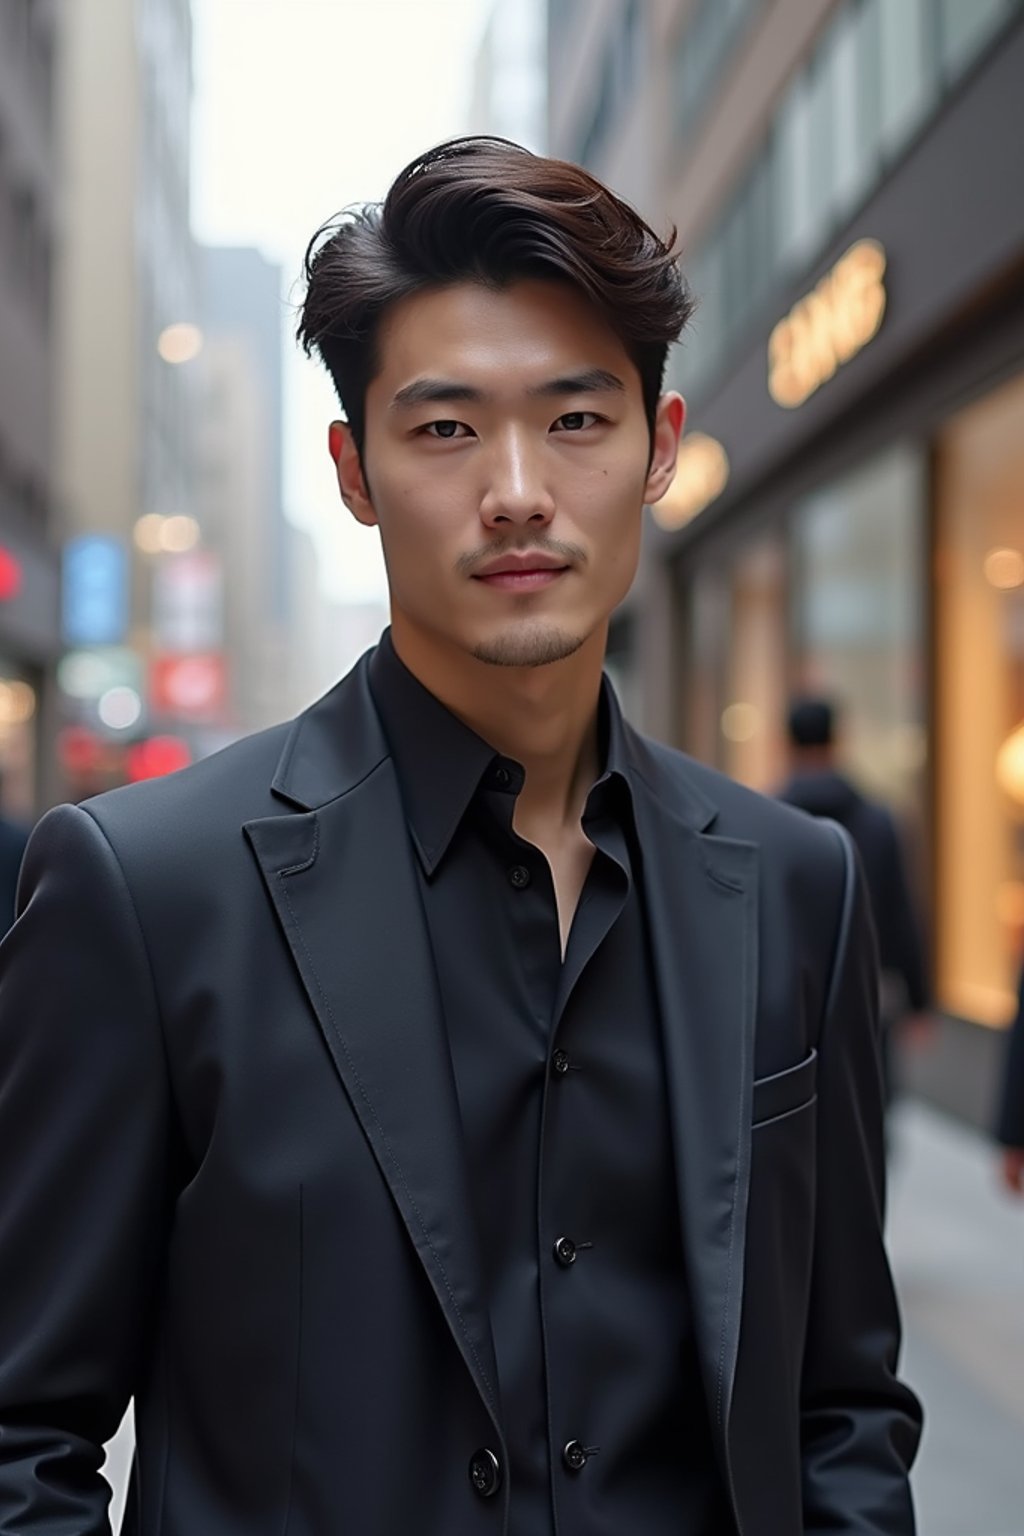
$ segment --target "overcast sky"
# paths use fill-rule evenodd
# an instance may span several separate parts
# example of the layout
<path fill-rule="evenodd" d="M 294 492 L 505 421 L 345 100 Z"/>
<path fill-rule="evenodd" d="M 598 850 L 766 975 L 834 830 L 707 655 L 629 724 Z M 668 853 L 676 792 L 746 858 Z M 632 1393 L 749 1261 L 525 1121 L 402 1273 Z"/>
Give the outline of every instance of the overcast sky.
<path fill-rule="evenodd" d="M 488 0 L 193 0 L 196 78 L 193 166 L 193 208 L 196 235 L 206 243 L 254 245 L 285 269 L 286 328 L 290 334 L 302 255 L 309 237 L 324 219 L 351 202 L 379 199 L 394 174 L 421 149 L 466 128 L 473 63 Z M 376 533 L 357 527 L 340 504 L 326 451 L 326 423 L 337 410 L 327 380 L 285 340 L 285 498 L 287 515 L 315 533 L 324 587 L 334 596 L 356 600 L 383 594 L 383 574 Z"/>

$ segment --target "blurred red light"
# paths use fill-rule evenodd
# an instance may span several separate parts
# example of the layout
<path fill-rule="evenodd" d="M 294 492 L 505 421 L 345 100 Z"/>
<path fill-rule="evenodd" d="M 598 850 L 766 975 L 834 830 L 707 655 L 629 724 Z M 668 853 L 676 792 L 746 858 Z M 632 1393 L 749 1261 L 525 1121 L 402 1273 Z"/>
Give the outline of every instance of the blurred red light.
<path fill-rule="evenodd" d="M 11 551 L 0 545 L 0 601 L 9 601 L 18 596 L 22 588 L 23 582 L 23 569 L 21 563 Z"/>
<path fill-rule="evenodd" d="M 181 739 L 173 736 L 157 736 L 138 743 L 129 750 L 126 761 L 127 775 L 130 782 L 137 782 L 166 775 L 189 765 L 192 759 L 188 744 Z"/>
<path fill-rule="evenodd" d="M 88 774 L 99 767 L 102 751 L 102 745 L 96 733 L 86 727 L 78 726 L 68 726 L 59 733 L 58 744 L 59 757 L 65 772 L 74 776 Z"/>

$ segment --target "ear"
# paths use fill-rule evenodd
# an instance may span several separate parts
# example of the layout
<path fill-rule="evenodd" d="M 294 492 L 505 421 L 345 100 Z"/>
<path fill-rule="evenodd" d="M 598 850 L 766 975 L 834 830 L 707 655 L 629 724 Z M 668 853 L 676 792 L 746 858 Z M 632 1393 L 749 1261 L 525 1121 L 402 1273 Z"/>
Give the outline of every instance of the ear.
<path fill-rule="evenodd" d="M 671 392 L 661 396 L 657 406 L 652 437 L 652 457 L 644 494 L 644 502 L 651 506 L 663 497 L 675 479 L 678 447 L 686 415 L 685 401 L 677 392 Z"/>
<path fill-rule="evenodd" d="M 329 452 L 335 466 L 341 497 L 344 503 L 358 521 L 366 526 L 376 526 L 377 518 L 370 496 L 359 453 L 350 426 L 344 421 L 336 420 L 331 422 L 328 431 L 328 442 Z"/>

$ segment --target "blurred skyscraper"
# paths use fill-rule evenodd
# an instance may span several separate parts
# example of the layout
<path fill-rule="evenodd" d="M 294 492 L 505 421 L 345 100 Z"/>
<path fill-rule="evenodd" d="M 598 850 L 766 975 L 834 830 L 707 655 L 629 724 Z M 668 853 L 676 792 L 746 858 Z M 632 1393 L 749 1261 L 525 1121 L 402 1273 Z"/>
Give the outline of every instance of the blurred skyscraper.
<path fill-rule="evenodd" d="M 75 0 L 61 7 L 58 111 L 63 178 L 56 311 L 56 458 L 65 549 L 64 630 L 73 661 L 61 671 L 79 712 L 97 733 L 102 751 L 84 776 L 99 784 L 118 774 L 116 748 L 145 732 L 151 644 L 152 587 L 160 560 L 185 552 L 199 537 L 192 447 L 196 356 L 199 349 L 197 261 L 190 231 L 191 14 L 189 0 Z"/>
<path fill-rule="evenodd" d="M 796 689 L 830 693 L 844 705 L 847 764 L 868 789 L 894 803 L 915 826 L 920 886 L 932 913 L 935 992 L 945 1012 L 938 1048 L 917 1064 L 918 1082 L 940 1102 L 985 1120 L 1024 937 L 1024 208 L 1019 190 L 1024 114 L 1024 6 L 1020 0 L 550 0 L 548 49 L 551 152 L 587 163 L 663 228 L 675 222 L 699 308 L 670 375 L 691 406 L 674 489 L 649 521 L 640 583 L 615 625 L 610 655 L 630 707 L 644 725 L 759 788 L 774 789 L 784 775 L 784 701 Z"/>
<path fill-rule="evenodd" d="M 508 138 L 541 152 L 547 139 L 546 0 L 494 0 L 475 63 L 468 131 Z"/>
<path fill-rule="evenodd" d="M 5 0 L 0 6 L 0 770 L 3 780 L 0 808 L 26 818 L 52 790 L 53 679 L 58 650 L 59 565 L 52 538 L 56 520 L 52 450 L 52 267 L 60 203 L 54 124 L 55 7 L 51 0 Z"/>
<path fill-rule="evenodd" d="M 265 260 L 258 251 L 244 248 L 209 248 L 202 250 L 202 322 L 204 346 L 200 367 L 202 390 L 199 433 L 200 506 L 204 540 L 220 563 L 224 597 L 224 650 L 227 660 L 227 715 L 235 729 L 252 731 L 287 714 L 285 697 L 288 542 L 282 507 L 281 439 L 282 391 L 280 269 Z"/>

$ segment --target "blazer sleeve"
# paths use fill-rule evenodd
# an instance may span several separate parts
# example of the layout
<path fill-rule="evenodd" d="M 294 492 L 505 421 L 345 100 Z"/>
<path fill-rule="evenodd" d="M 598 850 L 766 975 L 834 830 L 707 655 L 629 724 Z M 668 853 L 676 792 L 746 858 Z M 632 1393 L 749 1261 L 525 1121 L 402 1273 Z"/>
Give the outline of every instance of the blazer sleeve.
<path fill-rule="evenodd" d="M 818 1131 L 815 1241 L 810 1302 L 801 1385 L 802 1468 L 805 1536 L 845 1532 L 862 1536 L 913 1536 L 915 1525 L 908 1475 L 920 1437 L 923 1413 L 915 1396 L 897 1377 L 901 1323 L 883 1239 L 884 1181 L 883 1101 L 879 1062 L 876 944 L 859 863 L 847 832 L 831 824 L 844 849 L 842 915 L 818 1049 Z"/>
<path fill-rule="evenodd" d="M 116 1431 L 139 1377 L 162 1252 L 168 1201 L 169 1090 L 152 980 L 137 916 L 116 856 L 93 817 L 83 809 L 64 805 L 44 817 L 29 842 L 19 893 L 20 916 L 0 948 L 0 1536 L 87 1536 L 107 1532 L 110 1489 L 100 1473 L 104 1444 Z"/>

